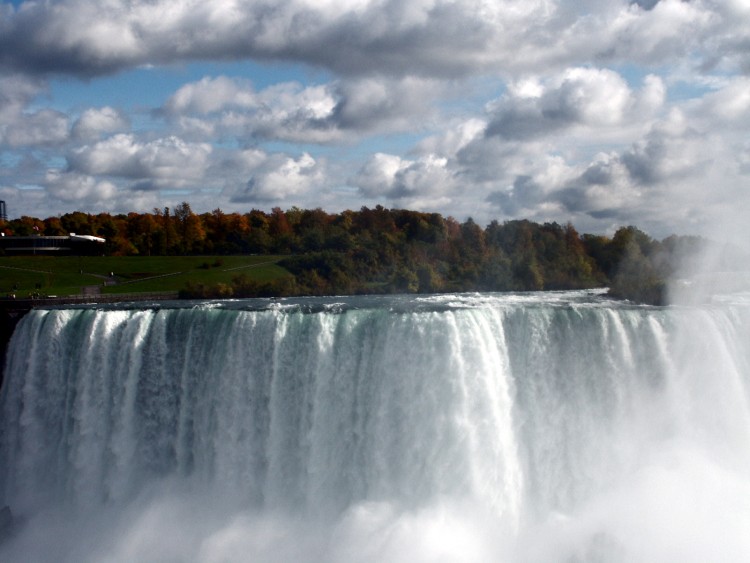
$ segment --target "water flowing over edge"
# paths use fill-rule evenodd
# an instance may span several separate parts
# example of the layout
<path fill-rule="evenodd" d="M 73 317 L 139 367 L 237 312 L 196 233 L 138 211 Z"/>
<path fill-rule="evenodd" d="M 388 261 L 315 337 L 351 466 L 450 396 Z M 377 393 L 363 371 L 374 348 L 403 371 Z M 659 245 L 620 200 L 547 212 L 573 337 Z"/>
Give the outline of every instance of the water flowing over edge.
<path fill-rule="evenodd" d="M 177 307 L 36 310 L 19 326 L 11 347 L 1 415 L 0 500 L 30 520 L 24 530 L 0 548 L 10 554 L 67 560 L 452 561 L 741 560 L 750 554 L 744 531 L 750 523 L 750 415 L 748 400 L 750 306 L 744 296 L 729 296 L 709 307 L 664 309 L 615 304 L 594 291 L 536 294 L 314 299 L 198 303 Z"/>

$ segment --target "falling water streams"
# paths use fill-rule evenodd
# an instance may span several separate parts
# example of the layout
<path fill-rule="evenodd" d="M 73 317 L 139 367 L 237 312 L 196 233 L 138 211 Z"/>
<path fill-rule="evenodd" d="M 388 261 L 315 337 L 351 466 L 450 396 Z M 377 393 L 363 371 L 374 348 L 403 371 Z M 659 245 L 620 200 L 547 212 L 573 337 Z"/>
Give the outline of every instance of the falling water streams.
<path fill-rule="evenodd" d="M 50 561 L 457 562 L 742 561 L 750 557 L 750 296 L 735 294 L 699 307 L 642 307 L 608 301 L 597 291 L 514 295 L 492 294 L 249 301 L 35 310 L 27 315 L 12 337 L 0 403 L 0 505 L 10 505 L 17 520 L 13 535 L 0 544 L 0 561 Z"/>

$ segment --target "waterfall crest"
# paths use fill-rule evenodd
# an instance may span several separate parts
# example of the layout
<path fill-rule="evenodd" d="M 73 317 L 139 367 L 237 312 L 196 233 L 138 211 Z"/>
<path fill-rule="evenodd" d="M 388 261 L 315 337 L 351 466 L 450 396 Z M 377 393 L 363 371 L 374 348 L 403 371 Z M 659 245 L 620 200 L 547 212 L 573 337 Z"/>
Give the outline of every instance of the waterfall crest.
<path fill-rule="evenodd" d="M 490 561 L 701 560 L 700 555 L 750 555 L 750 543 L 740 531 L 750 520 L 750 354 L 750 305 L 740 298 L 701 308 L 664 309 L 613 304 L 590 292 L 526 295 L 461 295 L 421 298 L 350 298 L 249 306 L 246 302 L 143 309 L 57 309 L 32 311 L 18 327 L 11 344 L 0 408 L 0 502 L 28 517 L 27 529 L 0 550 L 27 550 L 41 529 L 69 518 L 63 560 L 133 560 L 147 553 L 161 560 L 296 560 L 302 554 L 309 561 Z M 79 542 L 94 518 L 100 539 L 84 552 Z M 170 518 L 193 536 L 182 548 L 171 536 Z M 151 537 L 142 530 L 149 526 L 163 528 L 161 537 Z"/>

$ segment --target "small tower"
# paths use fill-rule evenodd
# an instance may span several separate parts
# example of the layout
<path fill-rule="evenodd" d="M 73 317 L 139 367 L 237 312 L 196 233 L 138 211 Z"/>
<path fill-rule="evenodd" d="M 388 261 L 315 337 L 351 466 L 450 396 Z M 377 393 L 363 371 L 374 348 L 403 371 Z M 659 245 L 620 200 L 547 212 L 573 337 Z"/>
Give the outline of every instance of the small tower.
<path fill-rule="evenodd" d="M 7 217 L 6 206 L 5 202 L 6 201 L 0 200 L 0 221 L 7 221 Z"/>

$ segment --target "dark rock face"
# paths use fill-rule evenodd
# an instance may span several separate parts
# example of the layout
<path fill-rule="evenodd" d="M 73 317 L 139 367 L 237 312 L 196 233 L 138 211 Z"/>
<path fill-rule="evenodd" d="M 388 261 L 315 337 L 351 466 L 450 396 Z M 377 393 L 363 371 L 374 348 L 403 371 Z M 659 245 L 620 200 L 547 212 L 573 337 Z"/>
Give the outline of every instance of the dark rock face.
<path fill-rule="evenodd" d="M 0 303 L 0 389 L 4 380 L 5 363 L 7 348 L 15 328 L 20 320 L 30 308 L 28 307 L 14 307 L 12 302 Z"/>

